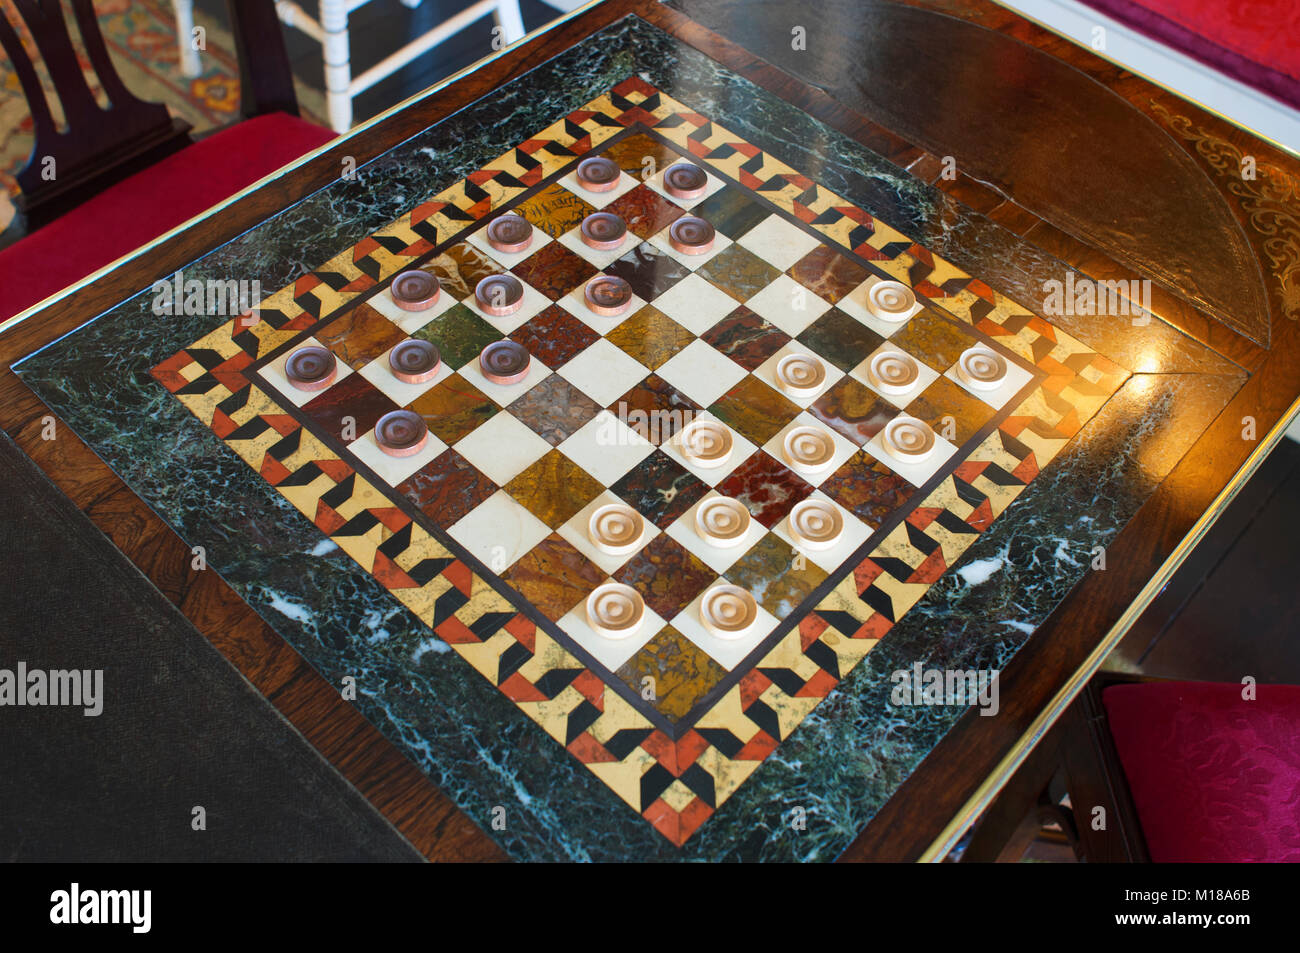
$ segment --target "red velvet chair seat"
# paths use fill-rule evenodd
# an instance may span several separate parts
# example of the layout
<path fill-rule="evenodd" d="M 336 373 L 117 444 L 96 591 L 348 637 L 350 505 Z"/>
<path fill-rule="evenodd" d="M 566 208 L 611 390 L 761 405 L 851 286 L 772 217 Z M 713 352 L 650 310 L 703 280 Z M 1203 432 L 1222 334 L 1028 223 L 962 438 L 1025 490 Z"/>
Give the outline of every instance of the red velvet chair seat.
<path fill-rule="evenodd" d="M 333 132 L 295 117 L 278 112 L 241 122 L 193 144 L 112 187 L 0 252 L 0 320 L 6 319 L 66 287 L 333 138 Z"/>
<path fill-rule="evenodd" d="M 1162 862 L 1300 862 L 1300 686 L 1257 685 L 1255 701 L 1242 700 L 1243 685 L 1187 682 L 1160 682 L 1109 686 L 1103 693 L 1104 706 L 1152 860 Z"/>

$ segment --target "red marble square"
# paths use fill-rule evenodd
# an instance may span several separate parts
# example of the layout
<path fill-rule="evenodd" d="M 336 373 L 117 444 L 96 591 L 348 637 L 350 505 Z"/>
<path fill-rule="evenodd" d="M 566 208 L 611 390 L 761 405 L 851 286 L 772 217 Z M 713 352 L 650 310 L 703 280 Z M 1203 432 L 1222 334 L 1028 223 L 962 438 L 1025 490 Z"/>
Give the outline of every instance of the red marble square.
<path fill-rule="evenodd" d="M 642 183 L 608 205 L 604 210 L 619 215 L 625 222 L 629 230 L 644 241 L 666 228 L 684 213 L 682 209 L 665 199 Z"/>
<path fill-rule="evenodd" d="M 510 335 L 510 339 L 524 346 L 530 354 L 551 369 L 559 368 L 599 339 L 600 334 L 558 305 L 550 305 Z"/>
<path fill-rule="evenodd" d="M 741 501 L 749 510 L 752 516 L 770 530 L 788 514 L 791 508 L 812 493 L 814 488 L 790 469 L 765 452 L 760 451 L 752 456 L 717 487 L 718 492 Z"/>
<path fill-rule="evenodd" d="M 820 489 L 874 529 L 907 501 L 917 489 L 865 451 L 860 449 L 830 477 L 822 483 Z"/>
<path fill-rule="evenodd" d="M 864 282 L 871 273 L 867 268 L 826 245 L 821 245 L 810 252 L 789 268 L 787 273 L 803 286 L 830 303 L 835 304 Z"/>
<path fill-rule="evenodd" d="M 351 374 L 302 406 L 302 410 L 320 430 L 344 442 L 350 442 L 371 430 L 383 415 L 399 408 L 392 400 L 359 374 Z M 347 417 L 352 419 L 351 426 L 346 425 Z"/>
<path fill-rule="evenodd" d="M 717 578 L 717 574 L 679 543 L 665 534 L 661 534 L 613 575 L 616 580 L 632 587 L 640 593 L 648 606 L 666 620 L 670 620 Z"/>
<path fill-rule="evenodd" d="M 398 486 L 397 490 L 438 525 L 445 528 L 457 522 L 494 493 L 499 487 L 453 449 L 449 448 Z"/>
<path fill-rule="evenodd" d="M 604 581 L 605 573 L 566 540 L 554 533 L 541 541 L 506 572 L 503 578 L 553 621 L 557 621 Z"/>
<path fill-rule="evenodd" d="M 726 355 L 748 371 L 753 372 L 782 347 L 790 341 L 790 336 L 745 306 L 741 306 L 700 336 L 718 351 Z"/>
<path fill-rule="evenodd" d="M 581 285 L 597 271 L 595 267 L 558 242 L 552 242 L 528 258 L 514 266 L 511 271 L 522 280 L 554 301 L 559 299 Z"/>

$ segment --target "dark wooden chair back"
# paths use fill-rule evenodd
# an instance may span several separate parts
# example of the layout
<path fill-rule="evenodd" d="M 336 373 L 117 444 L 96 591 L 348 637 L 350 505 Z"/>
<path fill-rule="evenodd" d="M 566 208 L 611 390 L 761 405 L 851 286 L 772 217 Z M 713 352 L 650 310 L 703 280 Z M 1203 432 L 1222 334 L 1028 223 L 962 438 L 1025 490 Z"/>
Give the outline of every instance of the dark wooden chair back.
<path fill-rule="evenodd" d="M 0 8 L 0 42 L 12 62 L 34 121 L 35 143 L 30 160 L 15 176 L 20 186 L 19 207 L 25 214 L 28 232 L 120 180 L 191 143 L 189 123 L 172 117 L 164 104 L 147 102 L 133 95 L 122 82 L 111 61 L 90 0 L 70 0 L 81 41 L 109 105 L 101 108 L 80 66 L 60 0 L 11 0 L 31 35 L 52 82 L 63 113 L 63 128 L 58 125 L 35 67 L 19 37 L 7 8 Z M 287 54 L 272 0 L 228 0 L 241 72 L 241 119 L 275 110 L 298 115 Z"/>

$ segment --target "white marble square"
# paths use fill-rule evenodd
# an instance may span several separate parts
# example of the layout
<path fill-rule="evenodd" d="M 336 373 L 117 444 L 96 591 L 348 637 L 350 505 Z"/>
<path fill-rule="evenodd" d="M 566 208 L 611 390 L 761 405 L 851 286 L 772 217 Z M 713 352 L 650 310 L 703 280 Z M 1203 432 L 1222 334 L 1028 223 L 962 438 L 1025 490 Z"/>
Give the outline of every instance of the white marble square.
<path fill-rule="evenodd" d="M 586 301 L 585 295 L 586 283 L 580 285 L 558 300 L 558 304 L 579 320 L 603 336 L 615 328 L 646 305 L 646 301 L 633 293 L 630 305 L 622 314 L 611 316 L 601 315 L 591 310 Z"/>
<path fill-rule="evenodd" d="M 606 339 L 601 338 L 558 369 L 558 373 L 601 405 L 608 406 L 651 373 L 648 369 Z"/>
<path fill-rule="evenodd" d="M 753 628 L 739 639 L 725 639 L 715 636 L 706 629 L 700 619 L 700 605 L 707 589 L 671 620 L 673 627 L 727 670 L 731 671 L 752 652 L 776 626 L 779 620 L 766 611 L 761 604 L 756 605 L 757 615 Z"/>
<path fill-rule="evenodd" d="M 513 499 L 503 490 L 499 490 L 449 528 L 447 533 L 495 573 L 501 574 L 550 534 L 551 530 L 524 507 Z"/>
<path fill-rule="evenodd" d="M 722 495 L 715 490 L 710 490 L 693 506 L 665 529 L 666 533 L 719 574 L 724 573 L 751 549 L 768 531 L 757 519 L 751 518 L 749 528 L 741 541 L 733 547 L 720 547 L 712 544 L 699 535 L 695 521 L 697 509 L 708 500 Z"/>
<path fill-rule="evenodd" d="M 700 405 L 706 407 L 713 404 L 746 375 L 745 369 L 698 337 L 657 369 L 656 374 Z"/>
<path fill-rule="evenodd" d="M 394 457 L 384 452 L 378 445 L 373 428 L 347 446 L 349 450 L 363 463 L 370 467 L 384 481 L 394 486 L 404 481 L 448 448 L 432 431 L 428 435 L 426 445 L 420 452 L 408 457 Z"/>
<path fill-rule="evenodd" d="M 762 449 L 776 460 L 792 470 L 804 480 L 814 486 L 819 486 L 832 475 L 859 450 L 858 446 L 805 411 L 799 415 L 771 439 Z M 784 448 L 784 441 L 787 434 L 797 427 L 809 427 L 822 432 L 830 437 L 835 448 L 831 463 L 825 468 L 815 473 L 807 473 L 794 467 L 785 457 Z"/>
<path fill-rule="evenodd" d="M 528 247 L 518 253 L 506 253 L 493 248 L 487 238 L 487 230 L 486 225 L 474 232 L 466 239 L 468 243 L 508 270 L 544 248 L 554 240 L 541 228 L 534 226 L 532 234 L 532 240 Z"/>
<path fill-rule="evenodd" d="M 957 451 L 957 447 L 936 432 L 935 437 L 936 446 L 928 458 L 918 463 L 904 463 L 891 455 L 883 448 L 884 429 L 881 430 L 862 448 L 868 453 L 895 473 L 914 485 L 919 487 L 938 472 Z"/>
<path fill-rule="evenodd" d="M 702 335 L 737 308 L 737 302 L 729 295 L 719 289 L 697 274 L 692 273 L 652 302 L 659 310 L 670 317 L 693 334 Z"/>
<path fill-rule="evenodd" d="M 455 297 L 445 290 L 440 291 L 438 298 L 433 305 L 423 311 L 409 311 L 401 308 L 393 299 L 390 286 L 370 298 L 366 302 L 407 333 L 412 334 L 457 304 Z"/>
<path fill-rule="evenodd" d="M 615 503 L 627 503 L 610 491 L 606 490 L 556 531 L 565 539 L 606 573 L 611 575 L 628 562 L 661 533 L 651 520 L 643 519 L 643 531 L 634 550 L 624 555 L 611 555 L 600 550 L 592 542 L 588 534 L 589 519 L 599 507 Z"/>
<path fill-rule="evenodd" d="M 789 531 L 789 517 L 783 518 L 774 529 L 775 534 L 805 556 L 807 560 L 829 573 L 835 572 L 869 539 L 873 532 L 870 526 L 822 492 L 818 490 L 805 499 L 815 499 L 833 506 L 839 513 L 843 522 L 842 536 L 829 548 L 824 550 L 804 549 L 797 545 Z"/>
<path fill-rule="evenodd" d="M 732 240 L 719 233 L 715 233 L 715 238 L 712 246 L 708 251 L 698 254 L 689 254 L 679 251 L 672 246 L 669 233 L 670 229 L 666 228 L 651 237 L 648 242 L 666 255 L 692 271 L 696 270 L 732 244 Z"/>
<path fill-rule="evenodd" d="M 878 394 L 900 409 L 904 409 L 940 376 L 938 372 L 914 356 L 887 342 L 874 351 L 850 372 L 850 376 L 861 382 L 872 391 Z M 900 394 L 890 393 L 880 389 L 871 382 L 869 371 L 871 362 L 876 356 L 885 353 L 903 354 L 914 359 L 918 367 L 918 379 L 906 392 Z"/>
<path fill-rule="evenodd" d="M 546 454 L 552 448 L 548 442 L 508 413 L 498 413 L 485 423 L 476 428 L 454 445 L 456 451 L 499 486 L 503 486 L 525 469 Z"/>
<path fill-rule="evenodd" d="M 595 632 L 588 623 L 585 599 L 557 621 L 558 626 L 601 664 L 611 671 L 617 670 L 658 634 L 668 623 L 647 605 L 644 609 L 643 621 L 636 633 L 626 638 L 612 639 Z"/>
<path fill-rule="evenodd" d="M 491 316 L 481 309 L 473 292 L 465 298 L 464 304 L 477 315 L 485 320 L 505 336 L 522 326 L 551 304 L 550 300 L 541 292 L 520 279 L 523 289 L 522 303 L 518 311 L 505 316 Z"/>
<path fill-rule="evenodd" d="M 758 451 L 758 447 L 738 432 L 724 424 L 714 415 L 707 411 L 703 411 L 693 416 L 692 421 L 710 421 L 727 429 L 731 434 L 733 443 L 732 452 L 726 463 L 718 467 L 708 468 L 700 466 L 690 457 L 683 453 L 681 442 L 686 431 L 685 427 L 659 447 L 668 455 L 712 488 L 727 478 L 742 464 Z"/>
<path fill-rule="evenodd" d="M 1027 385 L 1033 377 L 1032 373 L 1002 355 L 1007 365 L 1007 377 L 994 390 L 983 390 L 970 387 L 958 374 L 956 364 L 949 368 L 944 374 L 969 393 L 994 408 L 1000 409 Z"/>
<path fill-rule="evenodd" d="M 405 407 L 452 374 L 454 370 L 443 360 L 438 372 L 432 380 L 423 383 L 412 384 L 399 380 L 393 373 L 388 363 L 392 348 L 359 369 L 358 373 L 373 384 L 400 407 Z"/>
<path fill-rule="evenodd" d="M 314 336 L 309 336 L 262 367 L 261 373 L 268 384 L 275 388 L 283 397 L 295 406 L 300 407 L 324 393 L 329 389 L 309 391 L 296 388 L 289 381 L 285 372 L 285 365 L 290 355 L 300 348 L 308 346 L 324 347 Z M 343 360 L 338 360 L 335 380 L 329 387 L 335 386 L 354 372 Z"/>
<path fill-rule="evenodd" d="M 622 244 L 616 248 L 607 250 L 592 248 L 582 240 L 580 227 L 575 227 L 561 235 L 558 241 L 565 247 L 601 271 L 618 259 L 627 254 L 641 244 L 641 240 L 629 230 Z"/>
<path fill-rule="evenodd" d="M 872 275 L 837 303 L 837 307 L 850 316 L 861 322 L 883 337 L 888 338 L 906 325 L 908 321 L 923 309 L 923 304 L 919 299 L 904 319 L 897 321 L 889 321 L 876 317 L 867 306 L 867 296 L 870 288 L 881 281 L 894 280 Z"/>
<path fill-rule="evenodd" d="M 792 337 L 801 333 L 831 307 L 829 303 L 801 285 L 792 278 L 783 274 L 745 302 L 746 306 Z"/>
<path fill-rule="evenodd" d="M 674 204 L 681 208 L 691 209 L 725 187 L 725 181 L 712 174 L 701 161 L 681 159 L 680 162 L 696 165 L 705 171 L 707 182 L 705 190 L 699 197 L 692 199 L 684 199 L 673 196 L 666 191 L 663 185 L 663 179 L 664 173 L 668 167 L 676 162 L 669 163 L 644 181 L 647 187 Z"/>
<path fill-rule="evenodd" d="M 607 487 L 616 482 L 654 450 L 654 445 L 607 410 L 603 410 L 557 446 L 558 450 Z"/>
<path fill-rule="evenodd" d="M 626 171 L 622 171 L 614 189 L 602 192 L 595 192 L 587 189 L 577 183 L 576 168 L 558 180 L 558 184 L 577 195 L 593 207 L 599 210 L 604 208 L 615 200 L 633 189 L 639 184 L 639 180 L 629 175 Z"/>
<path fill-rule="evenodd" d="M 800 342 L 790 341 L 755 369 L 754 375 L 794 404 L 804 409 L 809 407 L 828 390 L 843 378 L 844 374 L 838 367 L 818 355 Z M 776 370 L 781 360 L 790 355 L 800 355 L 817 360 L 825 369 L 825 378 L 821 386 L 808 395 L 796 395 L 783 389 L 777 381 Z"/>
<path fill-rule="evenodd" d="M 524 379 L 513 384 L 500 384 L 489 381 L 484 375 L 478 356 L 458 370 L 461 375 L 500 406 L 505 407 L 512 403 L 550 375 L 552 371 L 535 356 L 531 356 L 528 372 Z"/>
<path fill-rule="evenodd" d="M 818 240 L 781 216 L 774 213 L 737 239 L 738 243 L 765 261 L 784 272 L 820 244 Z"/>

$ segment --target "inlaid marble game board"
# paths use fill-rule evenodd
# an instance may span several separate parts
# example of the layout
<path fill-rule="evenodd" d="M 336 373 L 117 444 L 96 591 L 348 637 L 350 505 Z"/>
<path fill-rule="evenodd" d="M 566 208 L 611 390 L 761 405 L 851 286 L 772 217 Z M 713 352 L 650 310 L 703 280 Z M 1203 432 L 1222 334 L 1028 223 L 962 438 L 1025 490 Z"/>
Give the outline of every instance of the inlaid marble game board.
<path fill-rule="evenodd" d="M 1125 378 L 1121 368 L 795 169 L 632 75 L 260 303 L 256 318 L 233 318 L 153 368 L 154 378 L 464 661 L 465 677 L 505 696 L 554 739 L 554 758 L 575 758 L 674 846 L 685 845 L 1048 463 Z M 611 583 L 631 591 L 643 615 L 633 634 L 610 637 L 588 620 L 589 597 Z M 725 547 L 703 536 L 696 515 L 722 497 L 738 501 L 749 515 L 739 541 Z M 406 409 L 428 423 L 418 452 L 394 457 L 376 441 L 380 419 Z M 591 539 L 591 514 L 608 505 L 640 516 L 636 539 L 613 555 Z M 394 375 L 389 355 L 408 338 L 432 342 L 442 359 L 435 374 L 413 384 Z M 502 384 L 485 377 L 480 352 L 505 338 L 530 355 L 523 379 Z M 326 387 L 301 390 L 285 367 L 304 346 L 326 348 L 336 369 Z M 702 609 L 718 587 L 736 587 L 750 614 L 741 632 L 721 632 Z M 393 296 L 393 278 L 414 269 L 436 276 L 440 290 L 432 307 L 411 311 Z M 595 314 L 583 296 L 589 282 L 613 275 L 632 298 L 619 315 Z M 619 248 L 598 249 L 583 240 L 582 223 L 598 211 L 619 216 L 629 232 Z M 503 253 L 488 240 L 488 225 L 509 212 L 533 225 L 528 248 Z M 731 442 L 726 462 L 708 467 L 683 440 L 693 423 Z M 673 223 L 696 218 L 713 227 L 712 247 L 694 254 L 674 247 Z M 618 165 L 614 187 L 595 192 L 578 181 L 578 164 L 598 156 Z M 519 301 L 506 314 L 475 292 L 493 275 L 513 275 Z M 810 513 L 840 524 L 832 545 L 814 549 L 791 523 Z M 704 185 L 685 198 L 664 184 L 665 170 L 684 161 L 706 172 Z M 930 451 L 919 461 L 890 453 L 891 434 L 932 436 Z M 784 439 L 794 430 L 813 435 L 817 467 L 797 466 Z M 972 352 L 999 369 L 994 387 L 962 371 Z M 882 318 L 881 289 L 906 288 L 900 312 Z M 817 368 L 809 387 L 791 388 L 782 367 Z"/>

